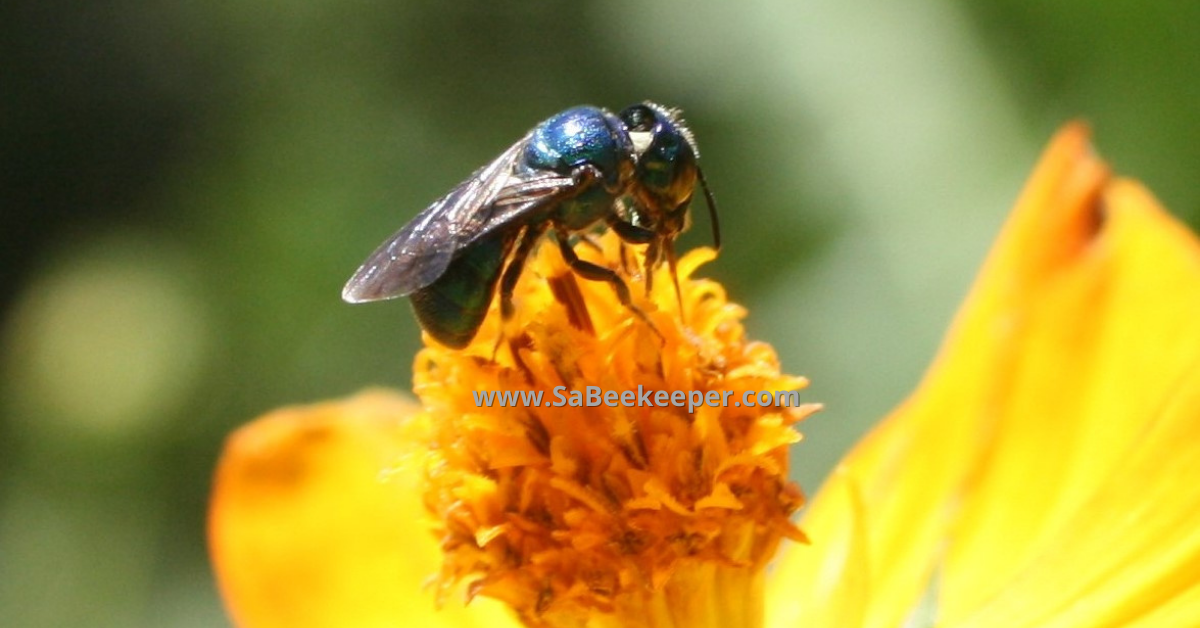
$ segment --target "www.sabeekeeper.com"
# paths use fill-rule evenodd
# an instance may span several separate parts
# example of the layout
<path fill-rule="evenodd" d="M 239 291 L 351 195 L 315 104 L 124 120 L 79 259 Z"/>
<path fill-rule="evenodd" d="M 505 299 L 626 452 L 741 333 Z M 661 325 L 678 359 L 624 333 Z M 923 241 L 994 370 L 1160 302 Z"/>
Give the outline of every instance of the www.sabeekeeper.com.
<path fill-rule="evenodd" d="M 773 406 L 796 407 L 803 405 L 798 390 L 778 391 L 744 391 L 739 398 L 733 398 L 736 391 L 683 391 L 647 390 L 639 384 L 637 391 L 605 391 L 596 386 L 588 386 L 583 390 L 569 390 L 563 385 L 550 390 L 552 398 L 547 398 L 544 391 L 473 391 L 476 407 L 632 407 L 687 408 L 690 414 L 701 406 L 720 407 L 738 407 Z"/>

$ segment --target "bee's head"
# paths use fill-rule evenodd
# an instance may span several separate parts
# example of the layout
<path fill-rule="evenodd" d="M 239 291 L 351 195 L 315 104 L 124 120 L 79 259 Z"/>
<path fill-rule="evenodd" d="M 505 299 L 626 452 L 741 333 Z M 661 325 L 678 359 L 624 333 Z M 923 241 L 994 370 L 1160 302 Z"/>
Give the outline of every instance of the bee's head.
<path fill-rule="evenodd" d="M 688 208 L 698 177 L 697 154 L 694 138 L 677 111 L 648 102 L 629 107 L 620 113 L 620 117 L 626 126 L 633 144 L 637 162 L 632 193 L 643 216 L 662 236 L 672 238 L 689 226 Z"/>

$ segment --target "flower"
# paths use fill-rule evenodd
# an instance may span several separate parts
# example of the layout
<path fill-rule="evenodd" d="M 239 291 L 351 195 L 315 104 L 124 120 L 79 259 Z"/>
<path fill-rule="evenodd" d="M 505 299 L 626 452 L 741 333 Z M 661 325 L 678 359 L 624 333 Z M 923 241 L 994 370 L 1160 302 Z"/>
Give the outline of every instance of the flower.
<path fill-rule="evenodd" d="M 417 358 L 415 389 L 424 410 L 394 393 L 374 391 L 342 401 L 274 412 L 231 436 L 216 475 L 209 536 L 219 584 L 239 626 L 673 626 L 1171 626 L 1200 624 L 1200 355 L 1200 244 L 1137 183 L 1115 179 L 1089 149 L 1087 129 L 1076 123 L 1058 133 L 1028 185 L 933 366 L 918 390 L 847 456 L 813 501 L 797 529 L 788 520 L 803 498 L 786 479 L 786 448 L 799 438 L 792 427 L 816 406 L 662 408 L 476 407 L 472 392 L 630 389 L 728 391 L 799 389 L 804 380 L 781 375 L 772 349 L 745 339 L 739 320 L 744 314 L 715 283 L 690 276 L 712 253 L 694 251 L 680 262 L 681 312 L 669 276 L 659 276 L 647 295 L 637 274 L 627 272 L 642 319 L 605 285 L 575 280 L 550 247 L 543 247 L 519 284 L 517 319 L 506 323 L 490 315 L 474 344 L 459 353 L 430 344 Z M 626 251 L 610 236 L 587 254 L 624 268 Z M 790 542 L 768 577 L 763 567 L 783 538 Z M 433 592 L 419 586 L 433 574 Z"/>
<path fill-rule="evenodd" d="M 783 538 L 804 539 L 790 518 L 804 502 L 801 492 L 787 478 L 787 448 L 801 439 L 793 426 L 818 408 L 799 401 L 805 379 L 781 375 L 774 351 L 764 343 L 747 340 L 741 322 L 745 309 L 727 302 L 722 286 L 690 275 L 715 254 L 707 248 L 691 252 L 678 262 L 678 283 L 664 264 L 649 278 L 627 271 L 633 302 L 625 306 L 608 284 L 578 280 L 554 247 L 545 246 L 530 261 L 514 298 L 519 306 L 510 322 L 493 312 L 469 347 L 455 351 L 429 340 L 415 360 L 415 389 L 424 410 L 403 423 L 383 421 L 398 448 L 355 460 L 369 477 L 395 464 L 422 476 L 422 500 L 430 519 L 387 523 L 401 544 L 434 530 L 444 555 L 436 583 L 442 601 L 463 584 L 467 598 L 486 597 L 505 602 L 527 626 L 715 626 L 761 624 L 763 569 Z M 349 431 L 322 405 L 298 420 L 284 414 L 233 438 L 218 474 L 216 495 L 269 481 L 272 494 L 308 493 L 309 476 L 291 470 L 344 462 L 330 454 L 367 425 L 358 420 Z M 253 557 L 262 540 L 241 535 L 245 511 L 259 512 L 258 498 L 214 501 L 213 532 L 218 568 Z M 614 232 L 579 246 L 580 254 L 611 267 L 641 268 Z M 373 394 L 351 400 L 342 411 L 347 415 L 414 415 Z M 482 402 L 491 391 L 538 397 L 539 401 Z M 743 404 L 752 390 L 784 393 L 768 402 L 760 395 Z M 239 620 L 259 608 L 232 602 Z M 312 573 L 290 561 L 284 572 Z M 369 487 L 386 491 L 387 483 L 368 479 Z M 241 588 L 229 586 L 227 598 L 237 600 Z M 266 500 L 269 518 L 278 506 Z M 378 449 L 393 440 L 375 440 Z"/>

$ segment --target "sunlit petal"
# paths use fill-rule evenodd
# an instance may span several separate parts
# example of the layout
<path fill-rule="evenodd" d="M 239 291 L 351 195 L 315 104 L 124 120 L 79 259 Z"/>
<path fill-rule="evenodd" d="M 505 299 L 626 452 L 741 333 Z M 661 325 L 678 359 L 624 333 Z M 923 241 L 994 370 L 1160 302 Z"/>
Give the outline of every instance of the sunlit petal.
<path fill-rule="evenodd" d="M 466 610 L 453 604 L 439 612 L 423 582 L 440 566 L 440 555 L 414 487 L 419 474 L 404 471 L 411 450 L 402 420 L 416 411 L 412 402 L 393 394 L 372 391 L 343 401 L 278 410 L 240 429 L 229 438 L 215 480 L 209 526 L 211 552 L 220 587 L 231 615 L 241 628 L 291 628 L 429 626 L 516 626 L 500 605 L 479 599 Z"/>
<path fill-rule="evenodd" d="M 1194 236 L 1166 215 L 1138 184 L 1111 180 L 1107 167 L 1092 154 L 1085 126 L 1067 126 L 1052 143 L 1030 181 L 933 366 L 916 393 L 857 447 L 815 500 L 803 524 L 814 545 L 791 550 L 780 573 L 812 572 L 845 553 L 845 530 L 863 529 L 865 559 L 842 562 L 852 588 L 867 590 L 862 626 L 900 626 L 932 592 L 940 625 L 1035 626 L 1124 625 L 1140 618 L 1148 625 L 1170 625 L 1197 612 L 1179 601 L 1196 597 L 1200 492 L 1188 482 L 1197 475 L 1200 444 L 1200 250 Z M 797 592 L 783 581 L 777 587 L 796 592 L 778 602 L 787 608 L 820 602 L 821 585 Z M 860 625 L 833 621 L 805 625 Z M 846 508 L 847 494 L 862 500 Z"/>
<path fill-rule="evenodd" d="M 816 547 L 801 546 L 791 548 L 790 558 L 775 567 L 768 581 L 766 606 L 768 614 L 766 625 L 774 627 L 797 626 L 824 626 L 837 627 L 862 625 L 868 605 L 869 587 L 866 540 L 862 522 L 863 506 L 860 495 L 850 480 L 840 471 L 835 473 L 822 492 L 823 499 L 813 506 L 833 512 L 830 516 L 808 516 L 805 534 L 816 543 Z"/>
<path fill-rule="evenodd" d="M 1194 236 L 1164 213 L 1150 194 L 1135 183 L 1117 181 L 1105 187 L 1100 205 L 1104 223 L 1085 255 L 1061 270 L 1054 286 L 1047 286 L 1036 315 L 1042 330 L 1022 343 L 1023 361 L 1041 367 L 1028 376 L 1045 375 L 1039 386 L 1029 382 L 1011 394 L 1003 428 L 987 470 L 972 490 L 948 569 L 946 618 L 963 614 L 982 619 L 980 625 L 1122 625 L 1186 592 L 1200 577 L 1200 460 L 1200 249 Z M 1028 513 L 1013 528 L 998 525 L 1007 509 Z"/>

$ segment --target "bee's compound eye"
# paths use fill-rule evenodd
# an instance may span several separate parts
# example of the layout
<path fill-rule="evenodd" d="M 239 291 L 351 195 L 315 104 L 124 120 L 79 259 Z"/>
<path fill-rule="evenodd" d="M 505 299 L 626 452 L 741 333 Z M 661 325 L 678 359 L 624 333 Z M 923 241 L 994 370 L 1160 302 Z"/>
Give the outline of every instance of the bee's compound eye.
<path fill-rule="evenodd" d="M 639 104 L 628 107 L 620 113 L 620 117 L 625 123 L 629 131 L 634 132 L 648 132 L 653 130 L 657 122 L 657 117 L 654 111 L 649 107 L 643 104 Z"/>

